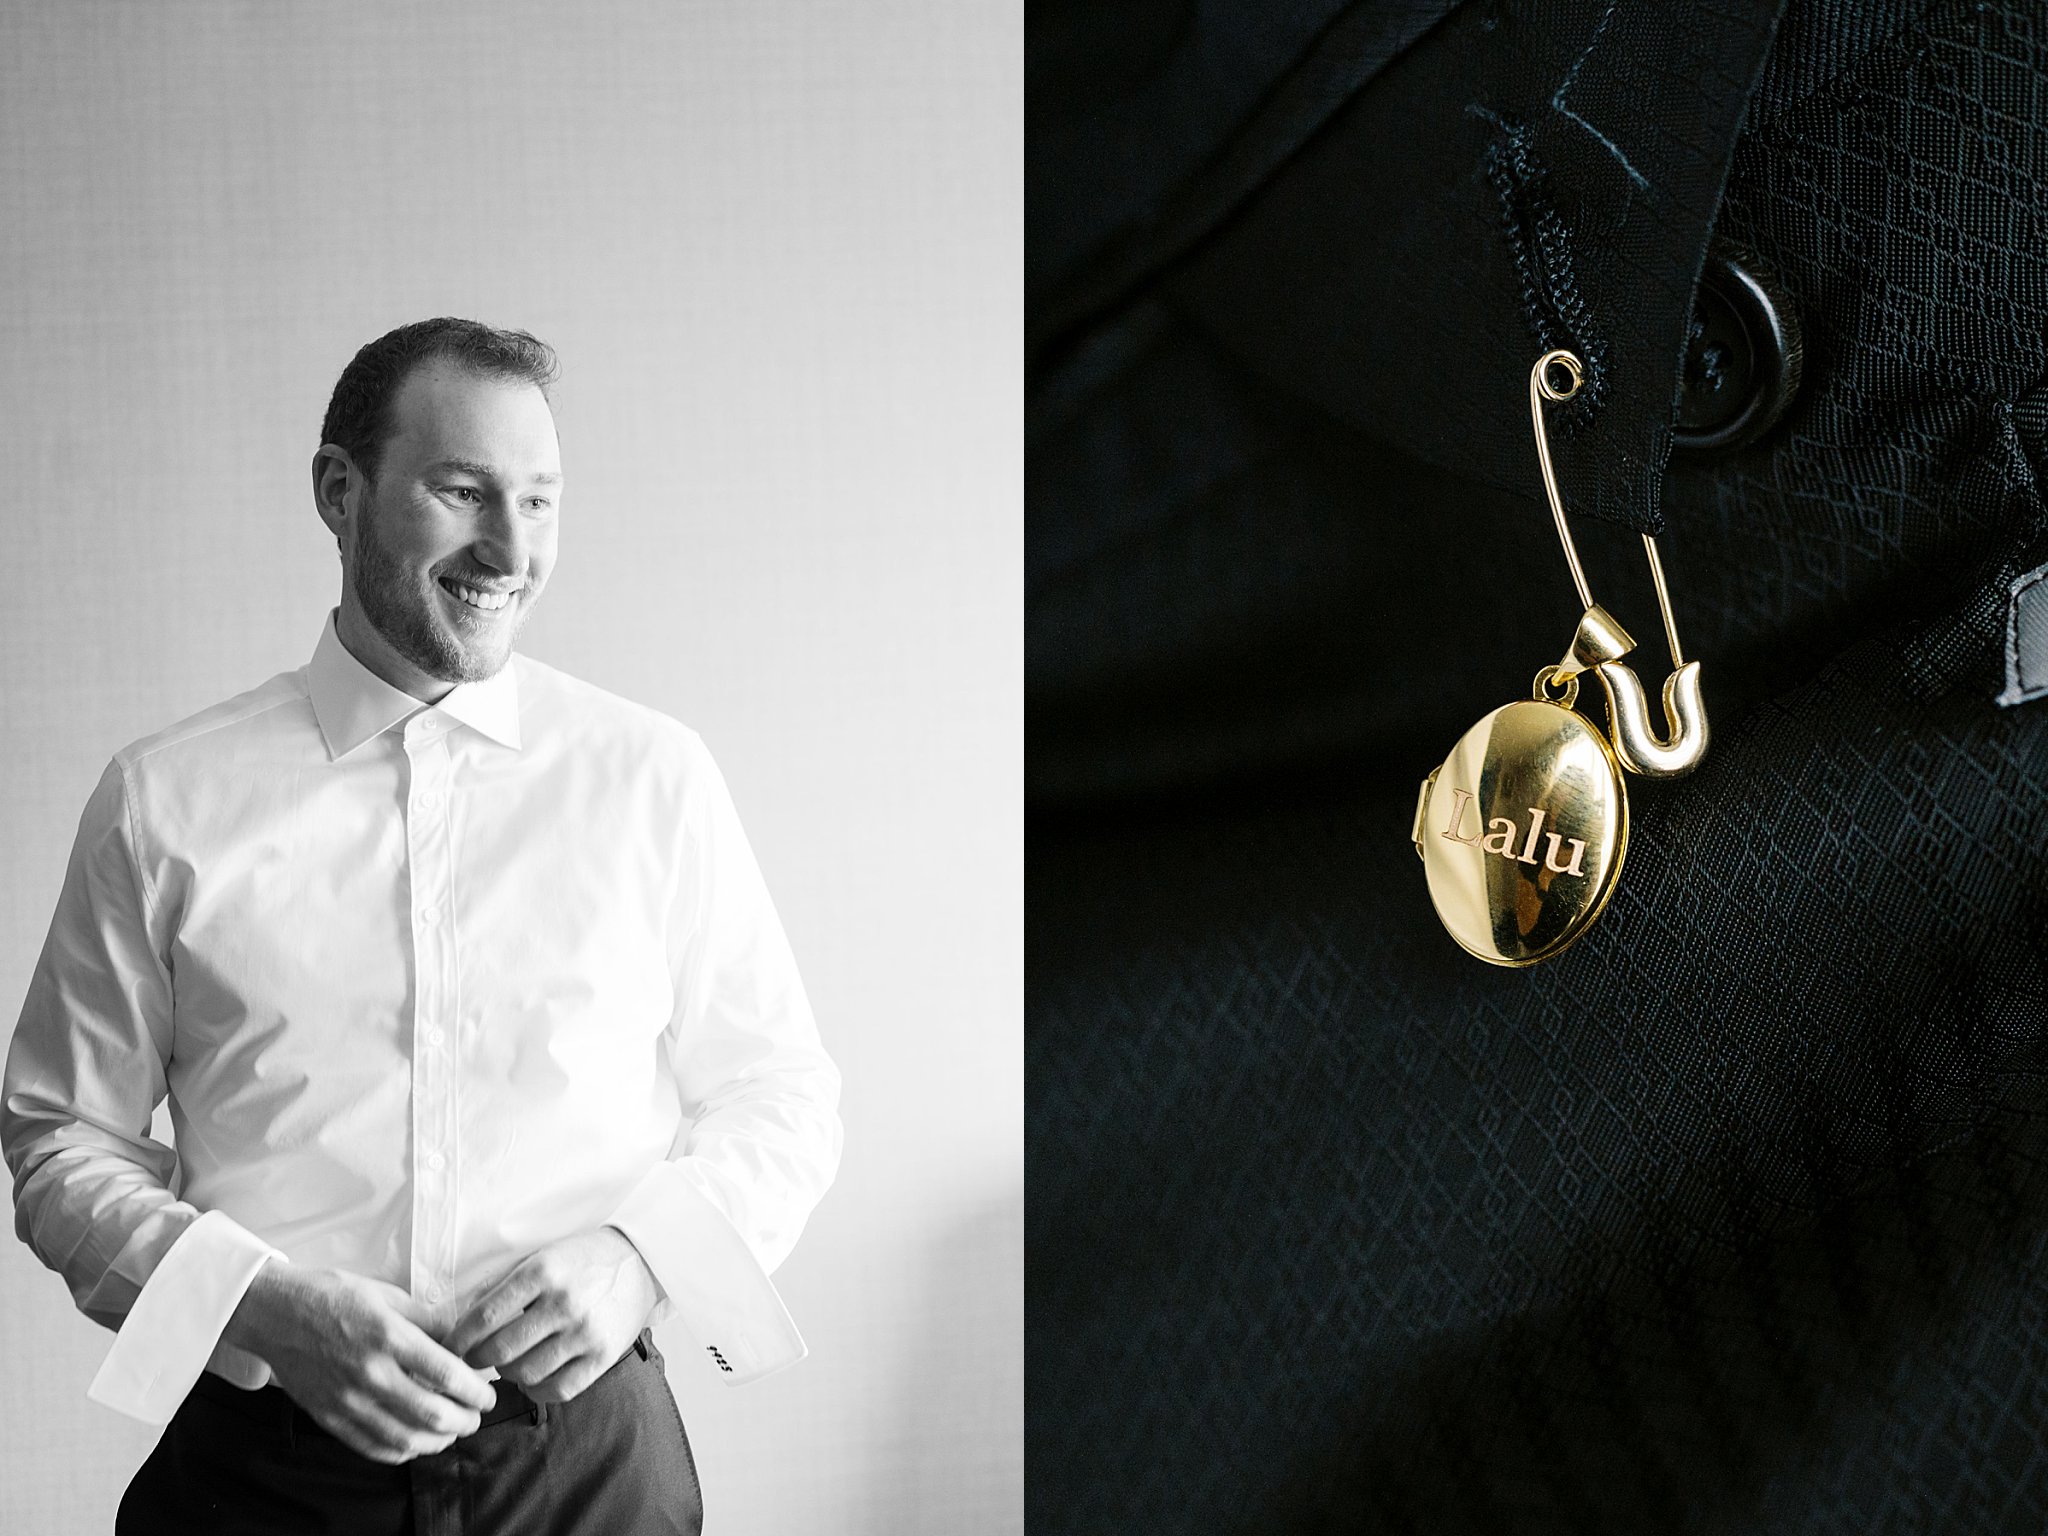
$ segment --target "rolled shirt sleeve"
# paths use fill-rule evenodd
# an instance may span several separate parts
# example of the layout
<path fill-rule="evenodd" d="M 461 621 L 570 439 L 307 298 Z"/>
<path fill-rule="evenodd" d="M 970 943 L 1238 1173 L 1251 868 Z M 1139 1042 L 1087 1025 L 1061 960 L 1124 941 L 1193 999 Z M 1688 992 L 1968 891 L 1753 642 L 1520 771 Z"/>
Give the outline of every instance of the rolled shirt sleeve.
<path fill-rule="evenodd" d="M 686 734 L 689 759 L 671 960 L 678 1004 L 665 1038 L 688 1125 L 674 1156 L 645 1174 L 608 1221 L 634 1242 L 665 1294 L 661 1315 L 678 1317 L 729 1381 L 745 1381 L 802 1359 L 806 1349 L 768 1276 L 792 1250 L 810 1213 L 835 1177 L 841 1152 L 840 1074 L 823 1047 L 792 953 L 722 776 L 695 733 Z"/>
<path fill-rule="evenodd" d="M 262 1361 L 220 1343 L 220 1335 L 260 1264 L 276 1251 L 221 1214 L 207 1218 L 172 1192 L 176 1154 L 149 1135 L 153 1111 L 166 1094 L 165 1069 L 172 1045 L 172 996 L 166 944 L 136 856 L 131 795 L 118 758 L 103 775 L 83 814 L 53 920 L 10 1046 L 0 1101 L 0 1145 L 12 1174 L 17 1234 L 66 1282 L 81 1312 L 119 1334 L 92 1395 L 108 1406 L 154 1423 L 165 1422 L 207 1363 L 248 1387 L 270 1376 Z"/>

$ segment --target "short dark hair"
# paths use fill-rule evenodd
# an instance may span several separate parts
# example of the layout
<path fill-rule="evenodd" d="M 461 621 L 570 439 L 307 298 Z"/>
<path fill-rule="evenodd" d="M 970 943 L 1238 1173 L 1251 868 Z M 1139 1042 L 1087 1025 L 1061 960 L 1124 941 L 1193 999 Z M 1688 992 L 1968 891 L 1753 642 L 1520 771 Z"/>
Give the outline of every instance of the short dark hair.
<path fill-rule="evenodd" d="M 500 329 L 471 320 L 443 317 L 402 325 L 362 347 L 341 374 L 329 402 L 321 429 L 321 444 L 339 446 L 374 481 L 383 449 L 393 434 L 392 405 L 406 379 L 424 363 L 446 360 L 483 375 L 516 379 L 532 383 L 545 395 L 558 374 L 554 350 L 527 332 Z"/>

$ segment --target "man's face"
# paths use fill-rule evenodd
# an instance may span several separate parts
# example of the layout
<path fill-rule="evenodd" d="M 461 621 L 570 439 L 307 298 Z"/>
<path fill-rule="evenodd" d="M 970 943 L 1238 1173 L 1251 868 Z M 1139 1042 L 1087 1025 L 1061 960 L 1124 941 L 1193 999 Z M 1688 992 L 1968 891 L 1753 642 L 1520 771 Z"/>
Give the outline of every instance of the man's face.
<path fill-rule="evenodd" d="M 509 659 L 514 638 L 538 599 L 554 562 L 561 483 L 559 449 L 551 411 L 538 388 L 522 381 L 482 376 L 455 366 L 429 362 L 407 378 L 393 404 L 394 434 L 384 448 L 377 476 L 359 495 L 344 552 L 345 581 L 343 639 L 365 640 L 396 671 L 446 683 L 475 682 L 494 675 Z M 363 636 L 357 618 L 374 634 Z"/>

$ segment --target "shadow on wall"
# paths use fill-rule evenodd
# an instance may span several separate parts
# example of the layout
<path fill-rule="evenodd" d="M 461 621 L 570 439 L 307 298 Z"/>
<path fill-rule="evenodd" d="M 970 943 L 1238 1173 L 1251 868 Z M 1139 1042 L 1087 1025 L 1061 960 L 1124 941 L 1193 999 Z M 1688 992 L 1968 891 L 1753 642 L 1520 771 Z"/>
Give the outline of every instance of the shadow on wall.
<path fill-rule="evenodd" d="M 877 1508 L 891 1513 L 875 1531 L 953 1536 L 968 1530 L 992 1536 L 1023 1532 L 1023 1193 L 1021 1189 L 942 1228 L 915 1270 L 926 1278 L 926 1289 L 909 1315 L 922 1320 L 905 1379 L 915 1384 L 913 1397 L 896 1405 L 898 1454 L 890 1457 Z"/>

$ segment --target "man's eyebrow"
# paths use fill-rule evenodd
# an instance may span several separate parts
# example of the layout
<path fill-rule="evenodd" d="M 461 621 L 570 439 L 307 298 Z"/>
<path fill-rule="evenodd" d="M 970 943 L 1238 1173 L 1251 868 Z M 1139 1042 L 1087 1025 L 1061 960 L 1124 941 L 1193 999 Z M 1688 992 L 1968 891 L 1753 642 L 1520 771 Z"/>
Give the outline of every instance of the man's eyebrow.
<path fill-rule="evenodd" d="M 455 458 L 438 461 L 428 466 L 429 472 L 443 472 L 464 473 L 480 479 L 496 479 L 500 474 L 494 467 L 477 461 Z M 561 476 L 553 472 L 542 472 L 527 477 L 531 483 L 550 485 L 560 484 Z"/>

